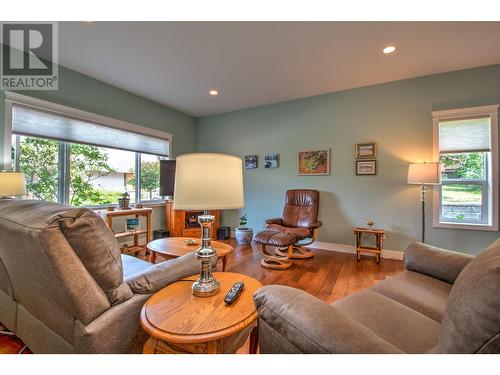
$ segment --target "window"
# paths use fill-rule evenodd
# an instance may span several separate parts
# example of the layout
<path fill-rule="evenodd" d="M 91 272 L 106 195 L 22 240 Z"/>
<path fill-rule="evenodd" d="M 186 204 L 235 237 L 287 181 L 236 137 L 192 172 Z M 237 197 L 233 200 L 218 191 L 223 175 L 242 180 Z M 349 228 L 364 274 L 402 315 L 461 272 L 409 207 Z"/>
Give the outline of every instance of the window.
<path fill-rule="evenodd" d="M 434 202 L 434 226 L 439 227 L 487 230 L 498 230 L 498 121 L 498 106 L 488 106 L 446 111 L 433 112 L 434 126 L 434 148 L 435 158 L 441 162 L 441 169 L 442 185 L 435 187 Z"/>
<path fill-rule="evenodd" d="M 136 153 L 132 152 L 79 144 L 70 144 L 69 167 L 70 172 L 69 185 L 69 193 L 68 204 L 75 206 L 91 206 L 116 203 L 121 194 L 127 192 L 130 196 L 130 202 L 134 204 L 136 200 L 135 191 L 135 186 L 133 182 L 135 175 L 135 165 Z"/>
<path fill-rule="evenodd" d="M 45 200 L 69 204 L 75 206 L 95 206 L 116 203 L 122 193 L 127 192 L 130 196 L 131 203 L 159 200 L 159 159 L 167 158 L 170 141 L 168 133 L 152 131 L 156 136 L 147 135 L 150 130 L 130 124 L 118 128 L 115 120 L 99 117 L 100 123 L 84 121 L 71 116 L 12 102 L 10 104 L 12 140 L 12 168 L 25 173 L 28 194 L 28 198 Z M 125 127 L 140 128 L 141 134 L 124 130 Z M 113 122 L 114 127 L 101 125 L 105 121 Z M 159 132 L 164 138 L 157 138 Z"/>
<path fill-rule="evenodd" d="M 59 189 L 59 177 L 60 173 L 59 152 L 59 142 L 52 140 L 33 137 L 15 136 L 15 144 L 14 163 L 14 169 L 22 171 L 25 175 L 27 183 L 27 197 L 31 199 L 36 199 L 54 202 L 58 202 L 60 194 Z"/>
<path fill-rule="evenodd" d="M 140 194 L 141 200 L 155 200 L 162 199 L 159 188 L 160 184 L 160 157 L 152 155 L 142 154 L 140 156 Z"/>

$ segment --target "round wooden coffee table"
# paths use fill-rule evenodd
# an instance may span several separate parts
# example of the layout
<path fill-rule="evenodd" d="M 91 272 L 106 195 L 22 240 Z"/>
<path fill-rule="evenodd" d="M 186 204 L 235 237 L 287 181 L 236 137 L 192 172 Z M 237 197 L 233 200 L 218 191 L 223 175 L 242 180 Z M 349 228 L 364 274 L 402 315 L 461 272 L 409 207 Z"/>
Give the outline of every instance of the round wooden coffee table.
<path fill-rule="evenodd" d="M 199 238 L 177 237 L 169 237 L 152 241 L 147 244 L 147 247 L 150 252 L 150 262 L 155 263 L 157 255 L 158 254 L 164 255 L 168 257 L 179 257 L 188 253 L 195 251 L 199 248 L 201 240 Z M 216 250 L 218 258 L 223 260 L 223 266 L 222 270 L 225 271 L 227 264 L 227 256 L 233 251 L 233 247 L 231 245 L 216 241 L 211 241 L 212 248 Z M 188 245 L 184 242 L 187 240 L 193 240 L 197 243 L 193 245 Z"/>
<path fill-rule="evenodd" d="M 250 333 L 250 353 L 256 353 L 258 340 L 256 326 L 257 312 L 253 302 L 253 293 L 262 286 L 260 282 L 246 275 L 226 272 L 214 272 L 214 276 L 221 284 L 220 292 L 213 296 L 202 298 L 193 296 L 191 292 L 191 286 L 198 276 L 191 276 L 171 284 L 153 295 L 144 305 L 141 312 L 140 321 L 143 328 L 151 337 L 147 341 L 143 350 L 144 354 L 169 353 L 210 353 L 235 352 L 246 340 Z M 225 296 L 234 283 L 242 280 L 246 286 L 238 298 L 231 306 L 224 303 Z M 231 342 L 232 337 L 238 342 Z"/>

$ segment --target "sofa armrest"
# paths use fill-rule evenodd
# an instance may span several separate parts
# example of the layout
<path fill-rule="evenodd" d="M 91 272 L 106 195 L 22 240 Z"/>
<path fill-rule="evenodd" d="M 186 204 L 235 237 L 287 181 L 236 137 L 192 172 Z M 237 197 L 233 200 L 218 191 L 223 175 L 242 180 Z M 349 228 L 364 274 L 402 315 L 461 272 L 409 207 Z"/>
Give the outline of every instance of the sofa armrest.
<path fill-rule="evenodd" d="M 404 264 L 406 269 L 424 274 L 453 284 L 460 273 L 463 269 L 475 256 L 447 250 L 424 244 L 420 242 L 413 242 L 406 250 L 404 254 Z"/>
<path fill-rule="evenodd" d="M 273 218 L 271 219 L 266 219 L 266 224 L 270 224 L 268 225 L 275 224 L 282 225 L 282 219 L 280 218 Z"/>
<path fill-rule="evenodd" d="M 261 288 L 254 295 L 254 301 L 259 313 L 259 337 L 262 353 L 402 353 L 399 349 L 382 339 L 374 333 L 338 310 L 304 291 L 284 286 L 273 285 Z"/>
<path fill-rule="evenodd" d="M 180 257 L 157 264 L 129 277 L 125 280 L 134 293 L 143 294 L 151 294 L 180 279 L 196 274 L 200 272 L 200 262 L 196 259 L 195 252 L 192 252 Z"/>
<path fill-rule="evenodd" d="M 317 220 L 317 221 L 314 222 L 309 225 L 308 228 L 312 229 L 316 229 L 322 226 L 323 225 L 322 221 Z"/>

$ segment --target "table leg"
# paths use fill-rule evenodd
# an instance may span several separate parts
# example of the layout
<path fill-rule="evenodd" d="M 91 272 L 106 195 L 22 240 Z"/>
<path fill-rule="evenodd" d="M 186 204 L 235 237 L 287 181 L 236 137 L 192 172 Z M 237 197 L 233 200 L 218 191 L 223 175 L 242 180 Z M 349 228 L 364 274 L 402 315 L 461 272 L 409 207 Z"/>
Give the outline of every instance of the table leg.
<path fill-rule="evenodd" d="M 156 252 L 151 250 L 150 252 L 150 256 L 149 259 L 151 263 L 155 264 L 157 255 Z"/>
<path fill-rule="evenodd" d="M 146 243 L 147 245 L 150 241 L 151 243 L 151 237 L 152 223 L 151 225 L 152 217 L 152 212 L 148 212 L 146 216 L 146 224 L 147 228 L 146 239 Z M 148 253 L 148 250 L 146 245 L 145 250 L 145 255 L 149 254 Z"/>
<path fill-rule="evenodd" d="M 377 253 L 376 262 L 379 263 L 380 263 L 380 256 L 382 248 L 382 236 L 381 234 L 377 234 L 376 237 L 377 246 L 377 250 L 379 250 L 379 253 Z"/>
<path fill-rule="evenodd" d="M 222 272 L 225 272 L 226 270 L 228 259 L 227 255 L 223 257 L 222 260 L 223 264 L 222 268 Z"/>
<path fill-rule="evenodd" d="M 252 330 L 250 334 L 249 350 L 249 354 L 257 354 L 258 344 L 258 326 L 255 326 Z"/>
<path fill-rule="evenodd" d="M 145 344 L 143 348 L 143 354 L 155 354 L 155 350 L 159 340 L 151 337 L 149 337 Z"/>

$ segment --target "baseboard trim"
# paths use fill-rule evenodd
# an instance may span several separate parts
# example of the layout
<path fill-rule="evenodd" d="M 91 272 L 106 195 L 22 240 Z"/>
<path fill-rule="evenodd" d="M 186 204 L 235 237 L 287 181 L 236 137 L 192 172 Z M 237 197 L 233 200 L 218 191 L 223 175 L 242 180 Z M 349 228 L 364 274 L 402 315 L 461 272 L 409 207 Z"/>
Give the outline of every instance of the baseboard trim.
<path fill-rule="evenodd" d="M 316 241 L 311 244 L 305 247 L 329 251 L 333 251 L 356 254 L 355 247 L 352 245 L 338 244 L 327 242 Z M 390 259 L 403 260 L 403 252 L 399 251 L 383 249 L 381 253 L 381 257 L 386 259 Z M 363 253 L 363 255 L 374 256 L 376 254 L 369 253 Z"/>

